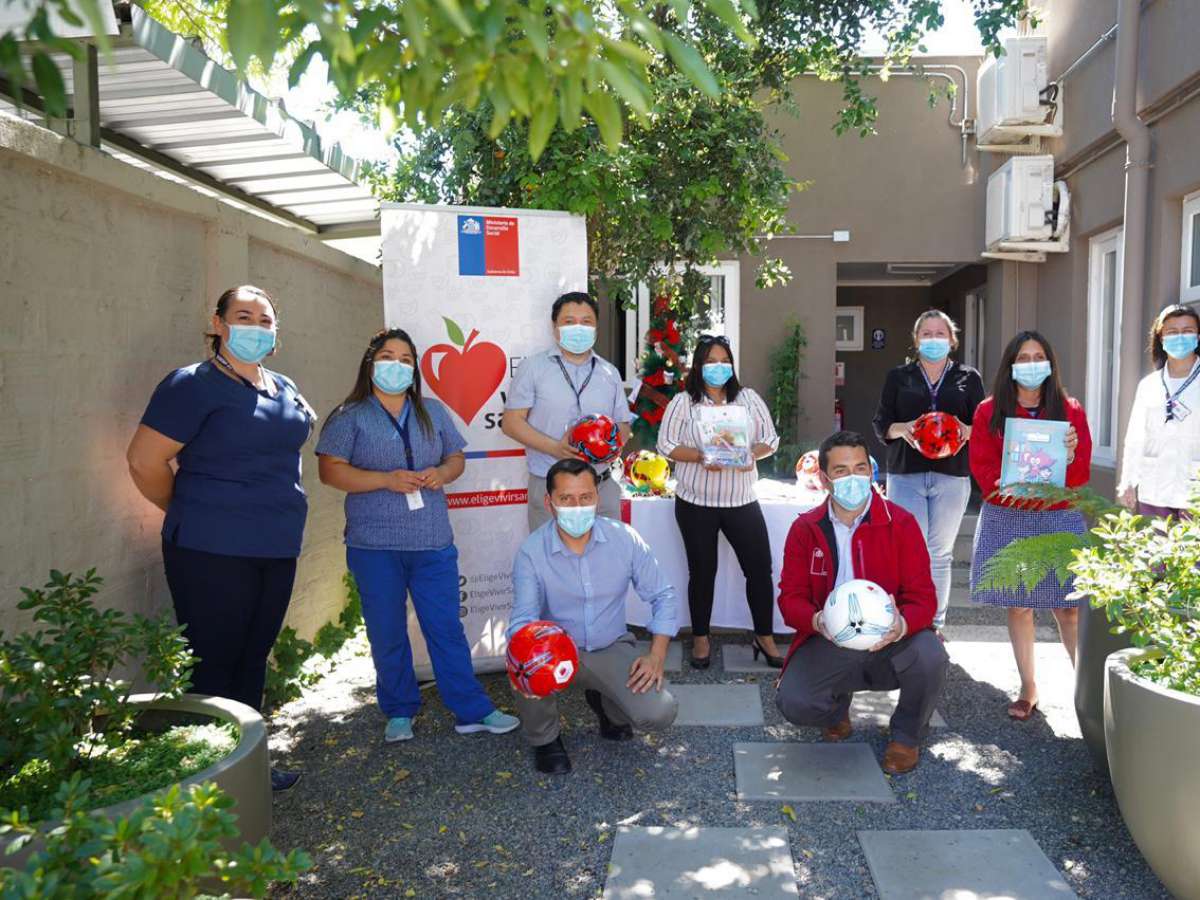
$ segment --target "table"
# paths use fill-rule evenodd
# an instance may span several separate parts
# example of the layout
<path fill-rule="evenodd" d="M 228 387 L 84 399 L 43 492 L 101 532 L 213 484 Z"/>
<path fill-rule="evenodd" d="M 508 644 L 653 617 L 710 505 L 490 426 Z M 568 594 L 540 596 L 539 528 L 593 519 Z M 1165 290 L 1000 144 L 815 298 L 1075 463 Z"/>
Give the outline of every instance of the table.
<path fill-rule="evenodd" d="M 653 550 L 661 568 L 678 591 L 680 602 L 679 627 L 691 626 L 687 598 L 688 572 L 685 552 L 674 514 L 674 498 L 633 496 L 622 501 L 622 518 L 639 532 Z M 787 533 L 798 515 L 824 501 L 824 495 L 797 491 L 793 484 L 761 479 L 755 486 L 766 523 L 772 552 L 773 567 L 772 578 L 777 590 L 782 568 L 782 556 Z M 719 562 L 710 624 L 715 627 L 753 629 L 745 594 L 745 580 L 732 549 L 722 535 L 719 539 Z M 631 590 L 626 602 L 628 623 L 644 627 L 650 620 L 650 608 Z M 792 629 L 784 625 L 777 603 L 774 613 L 774 630 L 778 633 L 791 633 Z"/>

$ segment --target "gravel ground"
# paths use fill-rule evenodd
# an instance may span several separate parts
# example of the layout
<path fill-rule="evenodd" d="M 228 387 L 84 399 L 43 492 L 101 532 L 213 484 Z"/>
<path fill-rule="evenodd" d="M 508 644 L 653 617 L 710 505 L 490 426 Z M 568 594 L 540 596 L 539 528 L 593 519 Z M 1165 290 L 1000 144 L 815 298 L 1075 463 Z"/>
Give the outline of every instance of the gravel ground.
<path fill-rule="evenodd" d="M 306 772 L 298 788 L 276 799 L 272 838 L 278 848 L 306 848 L 316 865 L 299 885 L 278 891 L 277 896 L 328 897 L 588 898 L 600 895 L 618 825 L 721 826 L 784 825 L 789 831 L 801 897 L 864 898 L 877 896 L 855 833 L 861 829 L 1027 828 L 1079 896 L 1110 899 L 1168 897 L 1128 837 L 1107 781 L 1094 772 L 1073 720 L 1069 667 L 1056 644 L 1038 644 L 1048 663 L 1042 670 L 1044 716 L 1023 726 L 1007 722 L 1003 712 L 1014 675 L 1006 642 L 985 644 L 965 628 L 959 641 L 949 629 L 953 662 L 940 709 L 950 727 L 933 734 L 914 773 L 890 779 L 899 802 L 889 806 L 837 803 L 796 804 L 793 822 L 778 803 L 736 801 L 731 746 L 735 741 L 819 740 L 818 732 L 785 724 L 775 708 L 773 678 L 686 669 L 674 678 L 685 683 L 758 683 L 762 691 L 766 728 L 682 728 L 620 744 L 602 742 L 580 691 L 572 691 L 563 703 L 564 737 L 576 770 L 564 778 L 540 777 L 519 734 L 457 736 L 452 718 L 430 689 L 412 743 L 387 745 L 382 742 L 383 719 L 374 704 L 373 670 L 361 644 L 345 653 L 331 676 L 272 719 L 272 746 L 277 764 Z M 489 674 L 481 680 L 499 706 L 512 710 L 505 676 Z M 854 734 L 881 755 L 887 738 L 881 733 Z M 743 635 L 721 635 L 715 643 L 747 640 Z"/>

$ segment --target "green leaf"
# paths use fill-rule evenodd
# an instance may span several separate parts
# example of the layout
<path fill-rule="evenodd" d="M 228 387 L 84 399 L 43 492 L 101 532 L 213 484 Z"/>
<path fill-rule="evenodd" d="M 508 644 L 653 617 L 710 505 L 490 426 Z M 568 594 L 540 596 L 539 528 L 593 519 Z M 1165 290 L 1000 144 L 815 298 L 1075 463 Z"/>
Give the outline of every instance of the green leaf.
<path fill-rule="evenodd" d="M 239 68 L 244 70 L 256 55 L 268 69 L 274 57 L 278 35 L 278 10 L 272 0 L 229 0 L 227 12 L 227 40 L 230 53 Z"/>
<path fill-rule="evenodd" d="M 758 43 L 746 26 L 732 0 L 703 0 L 704 4 L 711 13 L 715 15 L 723 22 L 748 46 L 753 47 Z"/>
<path fill-rule="evenodd" d="M 465 337 L 459 325 L 448 317 L 442 316 L 446 326 L 448 335 L 453 343 L 460 347 L 465 344 Z"/>
<path fill-rule="evenodd" d="M 578 77 L 566 77 L 560 87 L 560 116 L 564 129 L 569 133 L 574 131 L 579 125 L 583 99 L 583 86 L 582 79 Z"/>
<path fill-rule="evenodd" d="M 412 0 L 404 0 L 400 7 L 401 15 L 405 30 L 405 36 L 411 43 L 413 50 L 420 56 L 425 56 L 428 46 L 425 33 L 425 24 Z"/>
<path fill-rule="evenodd" d="M 529 131 L 529 149 L 530 155 L 535 162 L 541 157 L 558 117 L 557 110 L 552 103 L 543 103 L 537 110 L 531 119 Z"/>
<path fill-rule="evenodd" d="M 611 39 L 602 36 L 601 41 L 605 48 L 641 66 L 649 66 L 654 60 L 653 55 L 629 41 Z"/>
<path fill-rule="evenodd" d="M 708 96 L 715 99 L 721 94 L 716 80 L 709 68 L 695 48 L 670 32 L 662 32 L 662 36 L 668 52 L 671 58 L 688 79 Z"/>
<path fill-rule="evenodd" d="M 649 112 L 650 105 L 644 84 L 622 64 L 615 63 L 605 60 L 599 63 L 607 81 L 633 109 L 640 113 L 645 114 Z"/>
<path fill-rule="evenodd" d="M 314 41 L 307 45 L 289 68 L 288 77 L 288 84 L 290 88 L 295 88 L 308 68 L 313 58 L 318 55 L 323 55 L 323 44 L 319 41 Z"/>
<path fill-rule="evenodd" d="M 65 117 L 67 109 L 65 86 L 60 70 L 49 55 L 39 49 L 32 58 L 32 67 L 38 91 L 43 97 L 48 115 L 60 118 Z"/>
<path fill-rule="evenodd" d="M 623 127 L 619 107 L 612 95 L 602 91 L 596 91 L 584 95 L 583 105 L 596 123 L 603 141 L 609 151 L 615 153 L 621 145 Z"/>
<path fill-rule="evenodd" d="M 474 28 L 466 17 L 458 0 L 435 0 L 451 22 L 460 32 L 465 37 L 474 36 L 475 32 Z"/>

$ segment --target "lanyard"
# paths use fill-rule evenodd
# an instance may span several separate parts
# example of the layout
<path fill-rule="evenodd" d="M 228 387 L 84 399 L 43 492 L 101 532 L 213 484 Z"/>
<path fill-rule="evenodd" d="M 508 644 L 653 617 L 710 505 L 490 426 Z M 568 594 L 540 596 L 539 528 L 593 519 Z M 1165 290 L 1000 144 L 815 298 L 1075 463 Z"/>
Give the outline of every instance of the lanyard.
<path fill-rule="evenodd" d="M 918 361 L 918 368 L 926 385 L 930 395 L 931 407 L 931 411 L 937 411 L 937 398 L 941 387 L 946 377 L 952 366 L 952 362 L 947 362 L 936 384 L 931 383 L 927 375 L 923 366 Z"/>
<path fill-rule="evenodd" d="M 395 429 L 403 442 L 408 471 L 415 471 L 414 460 L 409 434 L 409 425 L 411 417 L 408 406 L 412 401 L 408 400 L 402 414 L 404 421 L 403 425 L 385 409 L 378 399 L 373 397 L 378 407 Z"/>
<path fill-rule="evenodd" d="M 222 353 L 217 353 L 214 358 L 216 362 L 222 366 L 250 389 L 267 396 L 275 396 L 266 388 L 260 388 L 255 385 L 238 372 L 234 368 L 224 357 Z M 269 384 L 266 374 L 260 364 L 259 369 L 264 385 Z"/>
<path fill-rule="evenodd" d="M 1200 372 L 1200 360 L 1193 367 L 1186 379 L 1178 389 L 1172 393 L 1166 384 L 1166 364 L 1159 370 L 1166 399 L 1166 417 L 1165 421 L 1169 422 L 1176 418 L 1176 405 L 1183 406 L 1179 398 L 1196 379 Z"/>
<path fill-rule="evenodd" d="M 561 357 L 557 356 L 554 357 L 568 385 L 575 397 L 577 409 L 582 411 L 581 400 L 582 393 L 585 391 L 593 376 L 596 365 L 596 357 L 593 355 L 588 373 L 582 385 L 577 390 L 572 380 L 566 369 Z"/>

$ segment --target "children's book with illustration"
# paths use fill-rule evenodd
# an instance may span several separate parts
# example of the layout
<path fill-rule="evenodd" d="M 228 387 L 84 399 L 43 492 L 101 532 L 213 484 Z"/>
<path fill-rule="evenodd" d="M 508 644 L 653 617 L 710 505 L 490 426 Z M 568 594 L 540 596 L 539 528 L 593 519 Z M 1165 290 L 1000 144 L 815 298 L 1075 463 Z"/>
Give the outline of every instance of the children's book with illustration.
<path fill-rule="evenodd" d="M 699 406 L 695 407 L 696 423 L 700 440 L 700 447 L 704 464 L 735 468 L 749 466 L 753 461 L 751 449 L 751 427 L 748 410 L 740 405 L 729 404 L 722 406 Z"/>
<path fill-rule="evenodd" d="M 1070 424 L 1066 421 L 1008 418 L 1005 425 L 1003 458 L 1000 487 L 1005 488 L 1017 485 L 1047 485 L 1061 487 L 1066 486 L 1067 454 L 1065 439 Z"/>

